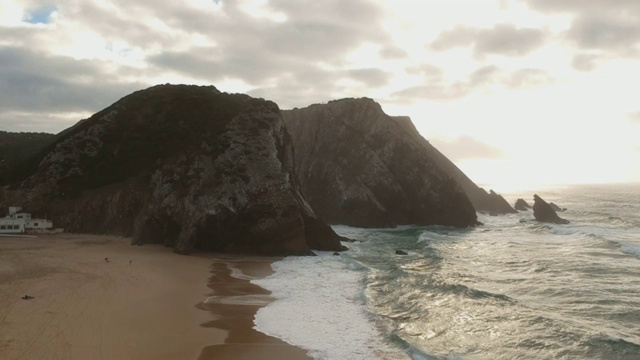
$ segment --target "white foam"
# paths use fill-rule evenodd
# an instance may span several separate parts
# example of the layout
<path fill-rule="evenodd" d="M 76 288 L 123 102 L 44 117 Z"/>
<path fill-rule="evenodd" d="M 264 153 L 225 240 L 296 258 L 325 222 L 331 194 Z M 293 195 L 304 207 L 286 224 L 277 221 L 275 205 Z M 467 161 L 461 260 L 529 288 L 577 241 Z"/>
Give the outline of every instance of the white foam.
<path fill-rule="evenodd" d="M 252 282 L 271 291 L 275 301 L 257 312 L 255 320 L 255 329 L 307 350 L 314 359 L 349 359 L 353 360 L 388 359 L 407 359 L 405 354 L 387 345 L 373 323 L 369 318 L 364 307 L 359 299 L 361 273 L 353 270 L 338 257 L 325 253 L 315 257 L 288 257 L 273 264 L 274 274 L 264 279 L 251 280 Z"/>
<path fill-rule="evenodd" d="M 214 304 L 239 305 L 251 305 L 264 306 L 268 304 L 273 301 L 272 297 L 268 295 L 239 295 L 237 296 L 211 296 L 205 299 L 204 303 L 209 304 Z"/>

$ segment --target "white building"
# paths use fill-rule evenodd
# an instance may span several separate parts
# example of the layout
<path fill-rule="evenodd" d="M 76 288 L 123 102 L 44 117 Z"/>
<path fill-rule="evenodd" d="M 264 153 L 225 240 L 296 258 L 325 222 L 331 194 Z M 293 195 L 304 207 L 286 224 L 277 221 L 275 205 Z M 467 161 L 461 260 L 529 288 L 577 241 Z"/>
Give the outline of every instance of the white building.
<path fill-rule="evenodd" d="M 9 216 L 0 219 L 0 234 L 5 233 L 21 233 L 48 229 L 52 229 L 53 225 L 52 221 L 45 219 L 36 219 L 32 218 L 30 213 L 18 213 L 22 209 L 19 207 L 9 207 Z"/>
<path fill-rule="evenodd" d="M 24 233 L 25 229 L 24 224 L 25 226 L 24 220 L 16 219 L 9 217 L 0 218 L 0 234 L 7 233 Z"/>

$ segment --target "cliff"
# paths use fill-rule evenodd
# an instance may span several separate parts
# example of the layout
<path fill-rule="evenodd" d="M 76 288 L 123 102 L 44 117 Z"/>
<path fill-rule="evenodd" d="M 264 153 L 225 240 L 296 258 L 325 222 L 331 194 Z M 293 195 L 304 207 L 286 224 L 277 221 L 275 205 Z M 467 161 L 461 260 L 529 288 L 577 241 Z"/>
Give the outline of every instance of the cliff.
<path fill-rule="evenodd" d="M 56 225 L 72 232 L 115 234 L 132 237 L 135 244 L 162 243 L 175 248 L 177 252 L 187 253 L 194 248 L 212 251 L 273 255 L 310 254 L 310 249 L 341 250 L 339 238 L 324 221 L 318 218 L 302 196 L 294 168 L 292 142 L 275 103 L 239 94 L 221 93 L 213 87 L 161 85 L 133 93 L 70 129 L 52 144 L 34 169 L 11 189 L 4 188 L 0 196 L 1 206 L 20 205 L 33 212 L 46 212 Z"/>
<path fill-rule="evenodd" d="M 476 210 L 481 213 L 498 214 L 514 213 L 516 212 L 504 198 L 500 195 L 491 190 L 487 194 L 486 190 L 478 186 L 451 161 L 443 154 L 421 136 L 411 121 L 410 117 L 402 116 L 398 116 L 393 119 L 401 124 L 405 130 L 407 135 L 412 137 L 415 141 L 421 143 L 431 158 L 462 187 Z"/>
<path fill-rule="evenodd" d="M 13 133 L 4 131 L 0 131 L 0 186 L 5 185 L 23 177 L 36 165 L 31 163 L 31 159 L 57 139 L 55 135 L 46 133 Z"/>
<path fill-rule="evenodd" d="M 312 105 L 306 108 L 283 111 L 283 117 L 294 143 L 297 172 L 307 199 L 315 211 L 329 222 L 364 227 L 386 227 L 404 224 L 471 226 L 477 222 L 476 213 L 471 203 L 458 183 L 444 170 L 424 139 L 407 135 L 406 124 L 383 113 L 379 104 L 369 98 L 336 100 L 325 104 Z"/>

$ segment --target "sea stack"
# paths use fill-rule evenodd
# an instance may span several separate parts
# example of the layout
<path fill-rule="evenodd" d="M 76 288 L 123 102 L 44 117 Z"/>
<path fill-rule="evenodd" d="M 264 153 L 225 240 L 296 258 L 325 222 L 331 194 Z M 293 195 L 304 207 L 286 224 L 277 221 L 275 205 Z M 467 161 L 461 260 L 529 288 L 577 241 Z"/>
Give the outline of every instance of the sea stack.
<path fill-rule="evenodd" d="M 312 105 L 306 108 L 283 111 L 283 116 L 294 143 L 297 171 L 304 192 L 313 209 L 330 223 L 364 227 L 389 227 L 402 224 L 441 225 L 463 227 L 476 225 L 476 212 L 464 191 L 452 176 L 444 170 L 425 145 L 426 141 L 421 137 L 409 136 L 402 122 L 384 113 L 379 104 L 368 98 L 335 100 L 325 104 Z"/>
<path fill-rule="evenodd" d="M 520 198 L 515 202 L 515 207 L 514 205 L 515 210 L 520 211 L 526 211 L 532 208 L 524 199 Z"/>
<path fill-rule="evenodd" d="M 188 253 L 194 248 L 210 251 L 275 255 L 311 254 L 311 249 L 342 250 L 339 238 L 325 222 L 317 217 L 303 196 L 295 171 L 292 143 L 276 103 L 243 95 L 222 93 L 212 86 L 160 85 L 131 94 L 79 124 L 59 138 L 33 162 L 34 166 L 23 179 L 4 192 L 0 202 L 19 202 L 33 211 L 46 212 L 56 224 L 71 232 L 110 234 L 132 236 L 134 244 L 161 243 L 174 247 L 177 253 Z"/>
<path fill-rule="evenodd" d="M 537 195 L 534 195 L 534 203 L 533 208 L 534 216 L 537 221 L 542 222 L 561 224 L 567 224 L 570 222 L 567 220 L 559 217 L 554 209 L 550 205 Z"/>
<path fill-rule="evenodd" d="M 552 208 L 557 212 L 567 211 L 566 210 L 566 208 L 562 208 L 557 205 L 553 202 L 550 202 L 549 204 L 551 207 Z"/>

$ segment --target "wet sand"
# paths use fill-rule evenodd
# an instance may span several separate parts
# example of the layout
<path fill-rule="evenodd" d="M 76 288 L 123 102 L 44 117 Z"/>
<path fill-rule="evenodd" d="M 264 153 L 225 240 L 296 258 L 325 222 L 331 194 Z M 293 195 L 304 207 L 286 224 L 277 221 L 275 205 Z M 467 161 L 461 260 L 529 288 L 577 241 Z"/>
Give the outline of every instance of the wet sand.
<path fill-rule="evenodd" d="M 92 235 L 59 234 L 40 236 L 36 238 L 0 238 L 0 358 L 13 360 L 28 359 L 161 359 L 238 360 L 244 359 L 287 360 L 310 359 L 304 351 L 252 329 L 256 310 L 272 301 L 268 291 L 250 283 L 251 278 L 267 276 L 272 273 L 270 265 L 275 259 L 264 258 L 214 257 L 207 255 L 178 256 L 169 248 L 159 245 L 131 246 L 126 238 Z M 29 300 L 20 299 L 25 293 L 34 297 Z"/>
<path fill-rule="evenodd" d="M 203 326 L 227 330 L 228 335 L 223 344 L 212 345 L 204 348 L 200 356 L 199 360 L 217 359 L 222 360 L 311 360 L 306 351 L 288 344 L 279 339 L 264 334 L 254 329 L 253 319 L 258 309 L 274 300 L 268 291 L 256 285 L 250 283 L 250 279 L 266 277 L 273 273 L 270 264 L 277 259 L 269 258 L 242 258 L 226 257 L 217 259 L 213 266 L 209 285 L 214 295 L 202 306 L 213 314 L 214 319 Z"/>

